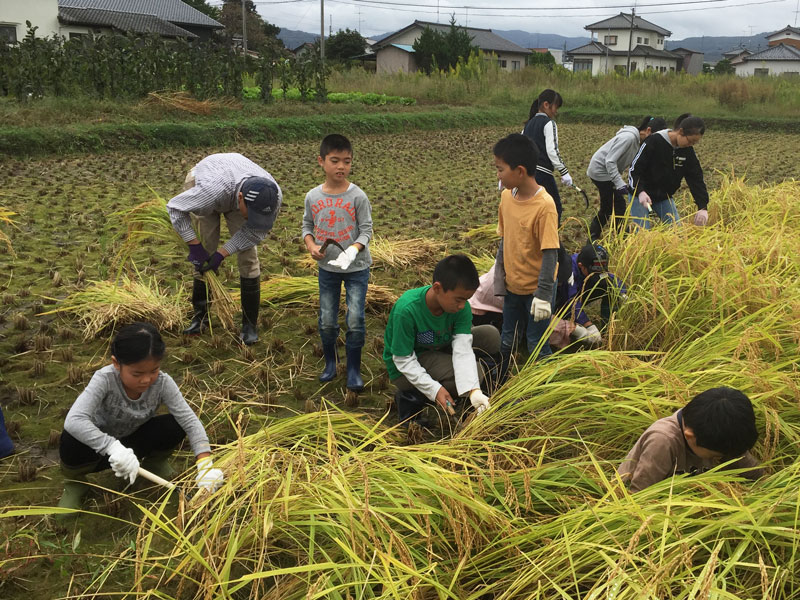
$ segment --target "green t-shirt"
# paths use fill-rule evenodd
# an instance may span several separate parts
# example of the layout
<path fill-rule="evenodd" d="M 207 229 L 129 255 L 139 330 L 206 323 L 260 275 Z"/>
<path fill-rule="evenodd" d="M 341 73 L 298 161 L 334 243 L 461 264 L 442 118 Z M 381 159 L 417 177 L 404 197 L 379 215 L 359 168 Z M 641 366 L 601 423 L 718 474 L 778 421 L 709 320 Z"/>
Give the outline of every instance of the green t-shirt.
<path fill-rule="evenodd" d="M 392 359 L 393 356 L 408 356 L 414 353 L 418 356 L 425 351 L 438 349 L 451 345 L 454 334 L 471 334 L 472 322 L 472 314 L 468 301 L 459 313 L 444 313 L 438 317 L 432 314 L 425 301 L 426 294 L 431 285 L 406 291 L 396 302 L 390 313 L 385 332 L 383 358 L 391 380 L 401 376 Z"/>

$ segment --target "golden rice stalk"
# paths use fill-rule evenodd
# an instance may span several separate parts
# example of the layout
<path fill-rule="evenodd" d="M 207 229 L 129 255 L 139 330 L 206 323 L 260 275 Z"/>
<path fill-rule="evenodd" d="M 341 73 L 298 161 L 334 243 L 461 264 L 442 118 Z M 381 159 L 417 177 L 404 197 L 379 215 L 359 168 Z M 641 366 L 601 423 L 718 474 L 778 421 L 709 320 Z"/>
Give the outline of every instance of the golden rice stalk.
<path fill-rule="evenodd" d="M 472 241 L 478 243 L 489 243 L 498 239 L 497 230 L 497 223 L 489 223 L 484 225 L 473 228 L 466 231 L 461 236 L 464 241 Z"/>
<path fill-rule="evenodd" d="M 392 240 L 376 235 L 370 242 L 369 249 L 376 267 L 387 267 L 407 268 L 413 265 L 438 259 L 444 248 L 442 243 L 430 239 L 420 238 Z M 302 268 L 315 268 L 319 263 L 307 254 L 297 262 Z"/>
<path fill-rule="evenodd" d="M 183 296 L 177 286 L 173 289 L 166 289 L 160 286 L 154 278 L 142 281 L 134 281 L 123 275 L 117 282 L 107 281 L 91 281 L 85 289 L 74 292 L 62 301 L 59 307 L 41 314 L 63 313 L 77 316 L 83 328 L 84 339 L 89 339 L 103 332 L 134 321 L 146 321 L 163 330 L 170 330 L 181 324 L 184 318 L 185 308 L 182 301 Z"/>
<path fill-rule="evenodd" d="M 182 242 L 173 227 L 166 209 L 166 201 L 157 195 L 152 199 L 141 203 L 129 209 L 118 211 L 112 215 L 123 222 L 126 226 L 123 242 L 114 259 L 113 263 L 114 267 L 121 267 L 137 252 L 141 252 L 142 246 L 152 246 L 154 242 L 160 249 L 165 243 L 174 245 L 169 254 L 177 254 Z"/>
<path fill-rule="evenodd" d="M 174 92 L 166 91 L 155 91 L 149 93 L 147 98 L 145 104 L 165 106 L 177 110 L 194 114 L 206 116 L 221 108 L 239 106 L 237 102 L 213 100 L 208 99 L 201 101 L 192 97 L 190 93 L 183 91 Z"/>
<path fill-rule="evenodd" d="M 316 306 L 318 302 L 318 279 L 314 276 L 305 276 L 297 277 L 278 275 L 261 282 L 261 302 L 269 306 Z M 369 283 L 366 299 L 366 310 L 375 313 L 379 313 L 390 308 L 399 297 L 389 287 Z M 238 292 L 231 292 L 232 301 L 237 302 L 240 296 Z"/>
<path fill-rule="evenodd" d="M 234 327 L 234 317 L 238 309 L 239 295 L 234 299 L 233 295 L 229 289 L 221 282 L 217 274 L 210 270 L 204 273 L 204 275 L 207 286 L 211 311 L 220 321 L 225 329 L 232 330 Z"/>
<path fill-rule="evenodd" d="M 10 217 L 16 216 L 16 213 L 4 207 L 0 206 L 0 223 L 15 226 L 15 221 Z M 13 248 L 10 239 L 4 231 L 0 230 L 0 243 L 4 243 L 10 253 L 14 254 Z"/>
<path fill-rule="evenodd" d="M 469 254 L 467 255 L 473 262 L 479 274 L 483 274 L 489 271 L 495 265 L 495 256 L 488 253 L 481 253 L 483 254 L 475 255 Z"/>

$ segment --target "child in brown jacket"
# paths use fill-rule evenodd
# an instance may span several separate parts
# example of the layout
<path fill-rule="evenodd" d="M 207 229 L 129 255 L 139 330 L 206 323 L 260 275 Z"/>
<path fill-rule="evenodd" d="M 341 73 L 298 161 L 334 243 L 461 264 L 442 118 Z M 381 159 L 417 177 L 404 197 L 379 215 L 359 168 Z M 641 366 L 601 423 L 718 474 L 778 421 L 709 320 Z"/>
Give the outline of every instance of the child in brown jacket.
<path fill-rule="evenodd" d="M 621 478 L 629 484 L 630 491 L 635 492 L 677 474 L 695 474 L 702 473 L 734 458 L 741 457 L 736 461 L 727 468 L 751 468 L 744 476 L 755 480 L 763 474 L 763 469 L 757 468 L 759 463 L 749 452 L 758 438 L 752 402 L 742 391 L 724 387 L 710 389 L 697 395 L 682 409 L 670 416 L 657 421 L 644 432 L 618 469 Z"/>

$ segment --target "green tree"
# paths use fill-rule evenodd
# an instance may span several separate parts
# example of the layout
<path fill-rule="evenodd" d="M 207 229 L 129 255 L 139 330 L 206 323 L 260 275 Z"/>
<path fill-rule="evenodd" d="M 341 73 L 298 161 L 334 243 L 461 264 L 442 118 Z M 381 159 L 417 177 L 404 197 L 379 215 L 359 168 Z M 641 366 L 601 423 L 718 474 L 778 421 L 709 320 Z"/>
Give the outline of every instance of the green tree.
<path fill-rule="evenodd" d="M 446 33 L 426 27 L 414 43 L 413 47 L 418 68 L 429 74 L 437 68 L 445 69 L 454 68 L 460 59 L 467 60 L 472 52 L 476 52 L 480 49 L 472 43 L 472 38 L 464 28 L 458 26 L 452 14 L 449 28 Z"/>
<path fill-rule="evenodd" d="M 183 0 L 183 2 L 191 6 L 201 12 L 218 21 L 220 14 L 220 10 L 218 7 L 210 6 L 206 0 Z"/>
<path fill-rule="evenodd" d="M 326 59 L 345 61 L 357 56 L 364 54 L 366 46 L 366 41 L 358 31 L 352 31 L 348 28 L 345 30 L 340 30 L 325 41 L 325 49 Z"/>
<path fill-rule="evenodd" d="M 245 6 L 246 12 L 247 49 L 261 53 L 265 51 L 277 54 L 284 48 L 282 41 L 277 38 L 280 28 L 263 20 L 252 0 L 246 0 Z M 222 35 L 229 41 L 235 36 L 242 37 L 242 23 L 241 2 L 237 0 L 225 0 L 219 16 L 218 21 L 226 27 Z"/>
<path fill-rule="evenodd" d="M 731 74 L 735 74 L 735 69 L 730 60 L 726 58 L 716 63 L 714 70 L 714 74 L 720 74 L 724 75 Z"/>
<path fill-rule="evenodd" d="M 534 52 L 527 57 L 526 64 L 530 66 L 541 66 L 551 70 L 555 65 L 555 59 L 549 51 L 544 53 Z"/>

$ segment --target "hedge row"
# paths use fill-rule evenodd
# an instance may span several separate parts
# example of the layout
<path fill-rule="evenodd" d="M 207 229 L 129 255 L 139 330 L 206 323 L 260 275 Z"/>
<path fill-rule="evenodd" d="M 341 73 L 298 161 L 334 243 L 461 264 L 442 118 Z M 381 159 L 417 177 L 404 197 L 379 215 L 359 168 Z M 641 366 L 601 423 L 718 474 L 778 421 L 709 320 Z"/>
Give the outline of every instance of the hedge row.
<path fill-rule="evenodd" d="M 143 150 L 169 147 L 230 146 L 245 140 L 249 142 L 278 142 L 319 138 L 332 131 L 343 131 L 353 134 L 396 133 L 412 130 L 433 130 L 493 126 L 520 126 L 524 116 L 516 109 L 451 108 L 446 110 L 410 113 L 346 114 L 275 118 L 254 118 L 238 121 L 214 121 L 202 123 L 170 122 L 131 124 L 103 124 L 49 127 L 0 128 L 0 156 L 23 157 L 70 153 L 93 153 L 123 150 Z M 776 119 L 738 119 L 727 117 L 706 118 L 707 125 L 712 129 L 774 131 L 800 133 L 800 122 Z M 636 123 L 641 119 L 642 114 L 602 113 L 574 109 L 562 113 L 559 118 L 563 122 L 609 123 L 618 125 Z"/>

